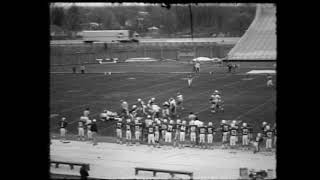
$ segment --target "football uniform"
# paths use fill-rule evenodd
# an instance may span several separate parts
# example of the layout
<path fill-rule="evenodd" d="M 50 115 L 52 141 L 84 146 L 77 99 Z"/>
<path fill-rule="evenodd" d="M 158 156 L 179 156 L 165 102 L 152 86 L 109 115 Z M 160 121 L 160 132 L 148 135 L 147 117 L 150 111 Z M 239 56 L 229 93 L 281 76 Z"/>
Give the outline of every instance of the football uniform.
<path fill-rule="evenodd" d="M 255 139 L 255 141 L 253 142 L 255 149 L 254 153 L 255 152 L 258 152 L 260 150 L 259 146 L 260 148 L 260 144 L 263 140 L 263 138 L 262 137 L 258 137 L 258 135 Z"/>
<path fill-rule="evenodd" d="M 165 118 L 169 117 L 169 109 L 166 105 L 162 110 L 162 117 Z"/>
<path fill-rule="evenodd" d="M 190 125 L 190 138 L 191 142 L 196 142 L 196 136 L 197 126 L 195 125 Z"/>
<path fill-rule="evenodd" d="M 84 122 L 80 120 L 79 122 L 78 120 L 78 135 L 80 139 L 83 138 L 84 138 Z"/>
<path fill-rule="evenodd" d="M 175 136 L 174 134 L 174 139 L 176 142 L 179 138 L 180 133 L 180 129 L 181 123 L 178 123 L 174 125 L 174 132 Z"/>
<path fill-rule="evenodd" d="M 214 132 L 214 127 L 212 126 L 208 126 L 207 129 L 207 142 L 208 144 L 212 144 L 213 142 L 213 135 L 215 131 Z"/>
<path fill-rule="evenodd" d="M 222 136 L 223 134 L 222 138 L 222 142 L 224 143 L 227 142 L 228 132 L 229 134 L 229 129 L 230 125 L 226 124 L 222 124 L 221 126 L 222 130 Z"/>
<path fill-rule="evenodd" d="M 85 110 L 83 113 L 84 116 L 87 117 L 89 116 L 90 112 L 89 110 Z"/>
<path fill-rule="evenodd" d="M 149 125 L 147 129 L 148 129 L 148 144 L 152 144 L 150 143 L 155 144 L 154 132 L 154 128 L 153 125 Z"/>
<path fill-rule="evenodd" d="M 181 124 L 183 125 L 180 126 L 180 131 L 179 140 L 180 142 L 184 142 L 185 140 L 186 125 Z"/>
<path fill-rule="evenodd" d="M 188 83 L 188 85 L 190 88 L 193 80 L 193 79 L 191 75 L 190 76 L 189 75 L 187 79 Z"/>
<path fill-rule="evenodd" d="M 132 124 L 130 123 L 128 123 L 125 125 L 126 129 L 126 140 L 132 141 L 131 140 L 132 136 Z"/>
<path fill-rule="evenodd" d="M 92 123 L 91 120 L 88 120 L 86 124 L 87 128 L 87 136 L 89 140 L 92 139 L 92 134 L 91 127 Z"/>
<path fill-rule="evenodd" d="M 272 76 L 268 76 L 267 79 L 267 87 L 273 86 Z"/>
<path fill-rule="evenodd" d="M 158 143 L 160 139 L 160 126 L 161 125 L 157 124 L 155 126 L 154 124 L 155 138 L 155 142 L 157 142 Z"/>
<path fill-rule="evenodd" d="M 136 141 L 140 141 L 141 131 L 142 124 L 141 123 L 137 123 L 134 125 L 135 131 L 135 139 Z"/>
<path fill-rule="evenodd" d="M 273 130 L 274 139 L 273 144 L 276 145 L 277 135 L 277 131 L 275 127 Z"/>
<path fill-rule="evenodd" d="M 167 125 L 168 127 L 167 123 L 162 123 L 161 127 L 161 131 L 162 139 L 165 140 L 167 129 Z"/>
<path fill-rule="evenodd" d="M 249 131 L 248 127 L 243 127 L 241 128 L 242 138 L 242 145 L 246 146 L 249 145 L 249 138 L 248 137 Z"/>
<path fill-rule="evenodd" d="M 117 122 L 116 125 L 116 130 L 117 138 L 121 139 L 120 140 L 121 142 L 122 135 L 122 131 L 123 123 L 121 122 Z"/>
<path fill-rule="evenodd" d="M 174 115 L 176 112 L 176 102 L 177 101 L 173 100 L 171 101 L 170 102 L 170 113 Z"/>
<path fill-rule="evenodd" d="M 271 130 L 267 130 L 266 133 L 266 139 L 267 137 L 266 142 L 266 147 L 267 149 L 271 149 L 272 147 L 272 141 L 273 131 Z"/>
<path fill-rule="evenodd" d="M 59 123 L 60 132 L 60 136 L 63 138 L 65 138 L 66 134 L 66 128 L 68 124 L 66 121 L 62 121 L 62 119 Z"/>
<path fill-rule="evenodd" d="M 165 142 L 171 143 L 172 135 L 173 128 L 173 124 L 168 124 L 167 129 L 167 131 L 165 137 Z"/>
<path fill-rule="evenodd" d="M 200 137 L 199 143 L 205 143 L 205 137 L 206 131 L 206 127 L 202 126 L 204 127 L 200 127 L 199 130 L 199 139 Z"/>
<path fill-rule="evenodd" d="M 237 129 L 234 127 L 233 126 L 230 130 L 230 146 L 235 146 L 236 144 Z"/>
<path fill-rule="evenodd" d="M 183 95 L 181 94 L 177 96 L 177 105 L 182 107 L 183 101 Z"/>

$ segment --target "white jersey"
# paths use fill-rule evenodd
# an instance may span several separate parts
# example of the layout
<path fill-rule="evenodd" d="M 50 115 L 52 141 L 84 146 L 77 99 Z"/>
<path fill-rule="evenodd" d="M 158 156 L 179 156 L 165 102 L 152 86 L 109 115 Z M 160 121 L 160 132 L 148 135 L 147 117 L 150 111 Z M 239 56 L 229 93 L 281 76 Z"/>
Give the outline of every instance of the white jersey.
<path fill-rule="evenodd" d="M 157 105 L 152 105 L 152 110 L 155 112 L 159 112 L 160 111 L 160 107 Z"/>
<path fill-rule="evenodd" d="M 174 100 L 170 101 L 170 106 L 176 106 L 176 102 L 177 101 Z"/>
<path fill-rule="evenodd" d="M 178 95 L 177 98 L 178 101 L 183 101 L 183 95 Z"/>

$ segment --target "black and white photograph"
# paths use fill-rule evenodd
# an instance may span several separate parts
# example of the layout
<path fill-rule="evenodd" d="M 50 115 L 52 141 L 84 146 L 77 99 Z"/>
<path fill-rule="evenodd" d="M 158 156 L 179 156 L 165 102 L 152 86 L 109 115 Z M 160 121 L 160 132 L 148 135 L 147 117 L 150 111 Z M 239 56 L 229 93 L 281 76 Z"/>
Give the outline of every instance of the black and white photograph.
<path fill-rule="evenodd" d="M 52 179 L 232 179 L 277 179 L 277 128 L 276 124 L 277 84 L 277 4 L 267 3 L 157 3 L 125 2 L 121 3 L 57 2 L 48 3 L 50 16 L 49 30 L 50 68 L 50 113 L 49 174 Z"/>

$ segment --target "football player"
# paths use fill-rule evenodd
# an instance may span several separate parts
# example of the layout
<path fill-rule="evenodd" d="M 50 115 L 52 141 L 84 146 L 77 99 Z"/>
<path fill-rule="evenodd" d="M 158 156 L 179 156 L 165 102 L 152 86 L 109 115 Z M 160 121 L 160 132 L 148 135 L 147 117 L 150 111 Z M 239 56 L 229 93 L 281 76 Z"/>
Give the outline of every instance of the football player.
<path fill-rule="evenodd" d="M 131 140 L 132 142 L 132 124 L 130 119 L 127 119 L 126 128 L 126 145 L 131 145 L 132 144 Z"/>
<path fill-rule="evenodd" d="M 154 104 L 152 106 L 152 120 L 156 119 L 154 118 L 159 118 L 160 116 L 160 109 L 161 109 L 158 105 Z"/>
<path fill-rule="evenodd" d="M 246 149 L 249 144 L 249 137 L 248 139 L 249 130 L 247 126 L 247 123 L 243 123 L 243 126 L 241 127 L 242 139 L 242 145 L 246 147 Z"/>
<path fill-rule="evenodd" d="M 63 118 L 59 121 L 60 135 L 61 141 L 66 139 L 66 134 L 67 130 L 66 130 L 68 123 L 67 124 L 66 119 L 65 117 L 61 117 Z"/>
<path fill-rule="evenodd" d="M 197 126 L 193 123 L 195 122 L 189 122 L 189 128 L 190 136 L 191 146 L 194 147 L 195 147 L 196 143 L 196 136 Z"/>
<path fill-rule="evenodd" d="M 86 123 L 87 130 L 87 134 L 88 140 L 92 140 L 93 138 L 92 137 L 92 133 L 91 129 L 92 121 L 88 119 Z"/>
<path fill-rule="evenodd" d="M 172 138 L 173 126 L 173 122 L 174 124 L 173 120 L 170 120 L 169 125 L 168 123 L 167 131 L 165 137 L 165 141 L 167 144 L 172 142 Z"/>
<path fill-rule="evenodd" d="M 169 107 L 170 111 L 170 115 L 173 116 L 177 115 L 176 114 L 176 102 L 174 98 L 170 98 L 169 101 L 170 106 Z"/>
<path fill-rule="evenodd" d="M 276 132 L 277 134 L 276 124 L 275 122 L 273 129 L 273 134 L 274 140 L 273 141 L 273 145 L 276 146 L 277 135 Z"/>
<path fill-rule="evenodd" d="M 196 119 L 196 115 L 192 112 L 190 112 L 188 116 L 188 120 L 190 121 L 194 121 Z"/>
<path fill-rule="evenodd" d="M 225 120 L 222 120 L 221 122 L 222 136 L 222 143 L 223 145 L 227 143 L 229 128 L 230 128 L 229 124 L 227 124 Z"/>
<path fill-rule="evenodd" d="M 184 109 L 183 104 L 183 99 L 184 101 L 183 96 L 179 91 L 177 94 L 177 107 L 179 107 L 182 111 Z"/>
<path fill-rule="evenodd" d="M 268 74 L 267 77 L 267 87 L 272 87 L 273 85 L 273 83 L 272 76 Z"/>
<path fill-rule="evenodd" d="M 185 119 L 183 122 L 182 120 L 182 125 L 180 127 L 179 143 L 179 147 L 182 148 L 184 146 L 185 138 L 185 133 L 187 129 L 186 123 Z"/>
<path fill-rule="evenodd" d="M 122 143 L 122 129 L 123 127 L 122 118 L 119 118 L 117 123 L 116 126 L 117 141 L 117 143 L 123 144 Z"/>
<path fill-rule="evenodd" d="M 142 127 L 142 123 L 138 121 L 140 120 L 136 119 L 135 122 L 134 126 L 135 130 L 135 141 L 136 145 L 140 144 L 141 131 Z"/>
<path fill-rule="evenodd" d="M 215 134 L 215 130 L 212 124 L 212 122 L 209 122 L 207 128 L 207 147 L 210 149 L 214 148 L 213 147 L 213 134 Z"/>
<path fill-rule="evenodd" d="M 86 108 L 83 113 L 84 116 L 87 117 L 88 117 L 90 113 L 90 109 L 88 108 Z"/>
<path fill-rule="evenodd" d="M 161 126 L 161 131 L 162 141 L 165 141 L 167 130 L 168 124 L 167 123 L 167 119 L 163 119 L 163 122 Z"/>
<path fill-rule="evenodd" d="M 121 114 L 128 117 L 129 115 L 129 106 L 127 102 L 123 100 L 119 101 L 121 102 L 121 110 L 122 108 Z"/>
<path fill-rule="evenodd" d="M 138 111 L 142 112 L 145 116 L 147 114 L 146 111 L 147 106 L 145 105 L 144 100 L 143 102 L 140 98 L 136 101 L 138 101 L 137 105 L 138 103 Z"/>
<path fill-rule="evenodd" d="M 160 141 L 159 143 L 160 139 L 160 135 L 161 121 L 159 119 L 155 119 L 156 124 L 154 125 L 155 137 L 155 143 L 156 143 L 159 148 L 160 146 Z"/>
<path fill-rule="evenodd" d="M 233 148 L 236 146 L 236 139 L 238 130 L 236 129 L 235 124 L 232 123 L 231 125 L 230 132 L 230 147 Z"/>
<path fill-rule="evenodd" d="M 170 106 L 169 102 L 165 101 L 163 104 L 162 113 L 162 118 L 168 118 L 170 114 L 169 112 L 169 108 Z"/>
<path fill-rule="evenodd" d="M 273 136 L 272 138 L 273 134 L 273 131 L 271 130 L 269 125 L 267 125 L 266 128 L 266 139 L 267 137 L 266 142 L 266 148 L 267 150 L 271 150 L 272 148 L 272 140 Z"/>
<path fill-rule="evenodd" d="M 207 128 L 202 124 L 204 123 L 200 123 L 199 126 L 199 139 L 200 137 L 199 142 L 200 148 L 205 148 L 205 136 Z"/>
<path fill-rule="evenodd" d="M 84 125 L 85 121 L 80 118 L 80 120 L 78 122 L 78 137 L 80 141 L 85 140 L 84 133 Z"/>
<path fill-rule="evenodd" d="M 138 109 L 137 105 L 133 105 L 131 110 L 129 112 L 130 117 L 133 119 L 136 117 Z"/>
<path fill-rule="evenodd" d="M 174 140 L 173 145 L 174 147 L 178 147 L 179 145 L 178 146 L 180 131 L 181 121 L 182 120 L 178 119 L 176 120 L 176 124 L 174 124 L 174 129 L 173 127 L 174 131 L 173 130 L 174 134 Z"/>
<path fill-rule="evenodd" d="M 261 144 L 263 140 L 262 135 L 261 133 L 258 133 L 256 137 L 254 143 L 253 141 L 254 149 L 254 153 L 256 153 L 260 151 L 260 144 Z"/>
<path fill-rule="evenodd" d="M 147 108 L 148 106 L 151 110 L 152 108 L 152 106 L 155 102 L 155 98 L 153 97 L 148 101 Z"/>
<path fill-rule="evenodd" d="M 154 122 L 149 122 L 148 125 L 149 123 L 148 128 L 148 145 L 149 147 L 151 143 L 152 144 L 155 146 L 155 142 L 154 131 L 154 124 L 155 126 Z"/>
<path fill-rule="evenodd" d="M 189 89 L 190 88 L 193 80 L 192 74 L 189 74 L 187 78 L 188 84 Z"/>

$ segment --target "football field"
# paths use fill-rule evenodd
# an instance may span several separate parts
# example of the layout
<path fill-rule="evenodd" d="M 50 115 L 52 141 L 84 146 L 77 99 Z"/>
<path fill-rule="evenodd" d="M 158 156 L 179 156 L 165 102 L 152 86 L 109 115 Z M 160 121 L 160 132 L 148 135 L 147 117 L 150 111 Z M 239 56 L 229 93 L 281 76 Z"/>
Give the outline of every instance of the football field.
<path fill-rule="evenodd" d="M 235 73 L 227 73 L 227 68 L 209 63 L 201 64 L 201 73 L 196 75 L 193 80 L 192 87 L 188 88 L 186 79 L 187 73 L 191 71 L 192 65 L 186 63 L 170 62 L 146 62 L 143 63 L 94 64 L 86 66 L 87 74 L 72 74 L 71 71 L 72 66 L 50 66 L 50 130 L 54 133 L 58 132 L 57 124 L 61 117 L 66 117 L 69 123 L 68 132 L 72 134 L 77 134 L 77 122 L 82 113 L 85 108 L 89 107 L 91 112 L 91 117 L 98 119 L 99 134 L 106 136 L 115 136 L 115 126 L 114 122 L 103 122 L 99 121 L 99 114 L 105 109 L 115 112 L 119 112 L 120 108 L 120 100 L 125 100 L 129 103 L 130 107 L 140 98 L 146 102 L 152 97 L 156 97 L 156 104 L 161 105 L 171 97 L 176 97 L 177 92 L 183 93 L 185 110 L 179 111 L 180 119 L 184 119 L 190 112 L 196 113 L 200 120 L 206 123 L 210 121 L 217 127 L 220 123 L 222 119 L 229 120 L 237 119 L 252 124 L 255 131 L 257 131 L 263 121 L 271 123 L 275 123 L 276 103 L 276 91 L 275 87 L 269 89 L 266 85 L 266 75 L 256 74 L 247 75 L 246 73 L 252 70 L 274 70 L 273 63 L 258 62 L 254 63 L 240 63 L 240 69 Z M 209 97 L 216 89 L 221 92 L 225 111 L 213 114 L 210 111 Z"/>

